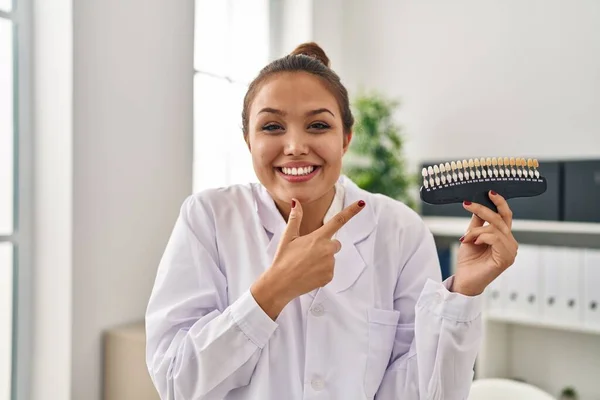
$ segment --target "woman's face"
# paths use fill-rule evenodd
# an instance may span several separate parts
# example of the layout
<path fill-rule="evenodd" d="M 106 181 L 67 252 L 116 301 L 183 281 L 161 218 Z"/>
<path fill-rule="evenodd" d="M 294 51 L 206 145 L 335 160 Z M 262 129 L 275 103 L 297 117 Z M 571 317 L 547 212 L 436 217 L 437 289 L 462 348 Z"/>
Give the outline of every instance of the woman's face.
<path fill-rule="evenodd" d="M 267 79 L 257 93 L 250 108 L 247 141 L 252 157 L 254 169 L 259 180 L 277 201 L 289 203 L 293 197 L 303 204 L 313 202 L 331 192 L 341 172 L 342 158 L 348 147 L 352 134 L 344 135 L 340 110 L 336 99 L 323 82 L 317 77 L 305 72 L 286 73 L 275 75 Z"/>

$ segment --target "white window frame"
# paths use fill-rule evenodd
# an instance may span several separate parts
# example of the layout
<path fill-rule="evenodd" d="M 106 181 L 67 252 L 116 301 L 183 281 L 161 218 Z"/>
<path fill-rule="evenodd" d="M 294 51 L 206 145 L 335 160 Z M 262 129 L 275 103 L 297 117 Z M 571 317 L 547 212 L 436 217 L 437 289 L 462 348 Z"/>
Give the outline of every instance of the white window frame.
<path fill-rule="evenodd" d="M 13 204 L 14 226 L 13 233 L 7 236 L 0 236 L 0 242 L 13 244 L 13 292 L 11 394 L 11 400 L 26 400 L 30 398 L 30 380 L 32 369 L 32 316 L 33 296 L 32 285 L 33 237 L 33 129 L 32 84 L 32 0 L 14 0 L 11 12 L 0 11 L 0 18 L 12 20 L 13 24 L 13 80 L 14 84 L 13 105 L 14 126 L 13 130 L 14 164 L 13 171 L 14 199 Z"/>
<path fill-rule="evenodd" d="M 281 40 L 276 33 L 280 31 L 280 22 L 282 10 L 282 5 L 280 0 L 265 0 L 268 11 L 268 24 L 269 28 L 267 50 L 267 59 L 264 64 L 273 59 L 278 49 Z M 247 86 L 250 82 L 238 80 L 232 77 L 225 71 L 221 72 L 207 71 L 197 68 L 194 64 L 194 82 L 198 76 L 204 76 L 220 80 L 231 85 L 243 85 Z M 225 172 L 224 173 L 225 177 L 223 182 L 217 186 L 226 186 L 233 183 L 236 183 L 231 171 L 232 165 L 228 161 L 224 163 Z M 241 141 L 243 140 L 241 126 L 241 113 L 242 111 L 241 104 L 235 105 L 236 109 L 231 110 L 238 116 L 236 121 L 240 127 L 239 132 L 239 136 L 232 139 Z M 198 166 L 198 161 L 195 153 L 194 158 L 194 190 L 200 190 L 205 188 L 205 185 L 201 185 L 199 189 L 196 184 L 198 180 L 196 175 Z M 228 6 L 228 19 L 232 20 L 232 8 L 236 1 L 245 1 L 243 0 L 221 0 L 227 2 Z M 196 127 L 197 121 L 197 116 L 194 112 L 194 140 L 198 140 Z M 252 169 L 252 164 L 247 166 Z M 195 92 L 193 97 L 197 98 Z M 257 69 L 256 74 L 259 74 Z"/>

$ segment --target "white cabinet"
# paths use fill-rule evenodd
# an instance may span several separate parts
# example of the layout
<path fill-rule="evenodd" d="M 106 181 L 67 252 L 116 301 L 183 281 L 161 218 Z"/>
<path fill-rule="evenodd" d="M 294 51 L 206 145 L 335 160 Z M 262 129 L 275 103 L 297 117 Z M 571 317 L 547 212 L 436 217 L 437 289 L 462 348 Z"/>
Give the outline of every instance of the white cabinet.
<path fill-rule="evenodd" d="M 513 265 L 486 289 L 483 315 L 484 325 L 484 337 L 476 365 L 476 378 L 502 377 L 524 380 L 556 395 L 566 386 L 575 386 L 583 400 L 600 400 L 600 288 L 600 224 L 572 224 L 556 222 L 515 221 L 513 230 L 517 238 L 521 237 L 518 255 Z M 425 218 L 438 243 L 451 243 L 454 255 L 459 246 L 458 238 L 463 234 L 469 223 L 468 219 L 452 218 Z M 586 245 L 581 247 L 574 246 L 581 242 Z"/>

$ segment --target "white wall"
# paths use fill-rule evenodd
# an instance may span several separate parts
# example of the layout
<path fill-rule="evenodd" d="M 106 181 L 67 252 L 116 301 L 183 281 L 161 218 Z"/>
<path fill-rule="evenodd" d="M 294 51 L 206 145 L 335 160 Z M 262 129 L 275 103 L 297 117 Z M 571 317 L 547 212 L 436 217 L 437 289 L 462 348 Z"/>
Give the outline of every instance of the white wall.
<path fill-rule="evenodd" d="M 34 262 L 33 325 L 31 396 L 33 400 L 55 399 L 60 400 L 70 399 L 71 389 L 72 287 L 72 187 L 73 162 L 72 145 L 73 136 L 72 25 L 72 8 L 70 0 L 34 1 L 34 85 L 34 157 L 35 161 L 34 206 Z"/>
<path fill-rule="evenodd" d="M 545 157 L 576 158 L 600 156 L 600 112 L 599 72 L 600 68 L 600 3 L 595 0 L 564 1 L 558 0 L 537 1 L 501 0 L 493 1 L 461 0 L 457 1 L 429 0 L 351 0 L 344 2 L 343 53 L 343 77 L 352 89 L 361 87 L 378 89 L 403 101 L 401 119 L 409 138 L 408 149 L 412 159 L 431 158 L 452 159 L 470 156 L 517 155 Z M 317 39 L 325 41 L 331 40 L 328 35 Z"/>
<path fill-rule="evenodd" d="M 190 193 L 192 180 L 193 16 L 193 0 L 167 3 L 157 0 L 98 0 L 74 3 L 74 168 L 73 323 L 73 341 L 72 386 L 74 399 L 99 399 L 101 370 L 101 332 L 111 326 L 142 319 L 159 260 L 184 197 Z"/>
<path fill-rule="evenodd" d="M 101 333 L 112 326 L 142 320 L 158 263 L 183 199 L 192 191 L 193 0 L 168 3 L 156 0 L 99 0 L 80 2 L 46 0 L 36 3 L 36 95 L 37 177 L 36 226 L 37 234 L 35 330 L 33 399 L 101 399 Z"/>

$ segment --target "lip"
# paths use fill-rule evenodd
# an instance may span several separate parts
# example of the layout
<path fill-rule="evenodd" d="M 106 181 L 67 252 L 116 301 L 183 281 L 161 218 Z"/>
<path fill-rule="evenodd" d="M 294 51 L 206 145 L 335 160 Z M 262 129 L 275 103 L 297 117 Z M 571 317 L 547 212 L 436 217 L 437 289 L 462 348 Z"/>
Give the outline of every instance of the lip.
<path fill-rule="evenodd" d="M 306 175 L 287 175 L 283 173 L 279 167 L 275 168 L 278 174 L 284 179 L 289 182 L 294 183 L 299 183 L 306 182 L 310 180 L 320 172 L 322 166 L 315 166 L 315 168 L 310 174 Z M 313 166 L 315 164 L 308 164 L 306 163 L 302 164 L 297 162 L 298 166 L 289 166 L 295 163 L 284 164 L 284 167 L 288 168 L 292 168 L 296 167 L 296 168 L 309 166 Z"/>

